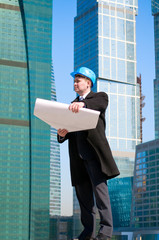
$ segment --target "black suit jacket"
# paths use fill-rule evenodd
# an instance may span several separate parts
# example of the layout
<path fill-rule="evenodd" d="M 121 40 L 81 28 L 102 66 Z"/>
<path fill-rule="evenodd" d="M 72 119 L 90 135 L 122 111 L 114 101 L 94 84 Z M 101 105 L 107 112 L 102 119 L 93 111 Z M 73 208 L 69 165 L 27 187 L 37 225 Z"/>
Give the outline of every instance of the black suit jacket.
<path fill-rule="evenodd" d="M 82 131 L 83 132 L 83 136 L 85 136 L 86 140 L 91 146 L 94 150 L 96 154 L 97 159 L 100 163 L 102 171 L 105 175 L 107 180 L 115 177 L 119 175 L 120 173 L 117 167 L 113 157 L 107 140 L 105 134 L 105 129 L 106 125 L 105 120 L 105 112 L 108 105 L 108 97 L 106 93 L 102 92 L 100 92 L 96 93 L 91 91 L 84 100 L 82 100 L 85 104 L 87 108 L 95 110 L 100 111 L 99 121 L 98 119 L 97 127 L 94 129 Z M 77 140 L 76 136 L 76 132 L 71 132 L 73 133 L 68 133 L 62 140 L 58 135 L 58 140 L 60 143 L 64 142 L 67 138 L 69 141 L 69 146 L 70 164 L 71 176 L 72 184 L 73 186 L 81 183 L 87 179 L 88 175 L 84 166 L 83 161 L 84 161 L 80 156 L 78 152 Z M 74 101 L 79 101 L 79 100 L 78 96 Z"/>

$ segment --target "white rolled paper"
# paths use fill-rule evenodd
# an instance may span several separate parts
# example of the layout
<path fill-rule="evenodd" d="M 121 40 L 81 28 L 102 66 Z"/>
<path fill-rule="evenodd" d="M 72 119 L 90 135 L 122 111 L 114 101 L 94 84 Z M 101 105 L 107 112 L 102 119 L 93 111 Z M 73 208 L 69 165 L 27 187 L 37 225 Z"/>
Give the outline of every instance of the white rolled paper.
<path fill-rule="evenodd" d="M 92 129 L 96 128 L 100 112 L 98 111 L 93 110 L 85 108 L 80 108 L 79 112 L 78 113 L 74 113 L 70 110 L 68 109 L 69 105 L 68 104 L 60 103 L 55 101 L 51 101 L 43 99 L 37 98 L 35 104 L 34 111 L 34 115 L 54 128 L 57 129 L 61 128 L 62 129 L 66 129 L 70 132 L 85 130 Z"/>

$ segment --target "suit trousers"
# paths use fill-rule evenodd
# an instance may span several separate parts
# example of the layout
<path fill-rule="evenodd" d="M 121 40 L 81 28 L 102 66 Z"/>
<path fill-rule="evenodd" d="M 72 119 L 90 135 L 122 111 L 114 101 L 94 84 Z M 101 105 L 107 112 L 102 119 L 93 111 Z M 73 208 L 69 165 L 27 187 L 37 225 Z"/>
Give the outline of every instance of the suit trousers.
<path fill-rule="evenodd" d="M 107 236 L 110 237 L 112 236 L 113 227 L 111 207 L 110 202 L 107 184 L 106 177 L 102 172 L 101 169 L 100 164 L 97 159 L 92 159 L 90 160 L 83 160 L 86 169 L 89 177 L 88 180 L 83 183 L 80 184 L 75 186 L 75 187 L 77 198 L 79 202 L 81 213 L 81 220 L 82 224 L 84 227 L 84 229 L 82 233 L 79 237 L 80 240 L 83 240 L 87 236 L 94 238 L 96 234 L 96 206 L 97 206 L 100 218 L 100 226 L 99 233 L 102 233 Z"/>

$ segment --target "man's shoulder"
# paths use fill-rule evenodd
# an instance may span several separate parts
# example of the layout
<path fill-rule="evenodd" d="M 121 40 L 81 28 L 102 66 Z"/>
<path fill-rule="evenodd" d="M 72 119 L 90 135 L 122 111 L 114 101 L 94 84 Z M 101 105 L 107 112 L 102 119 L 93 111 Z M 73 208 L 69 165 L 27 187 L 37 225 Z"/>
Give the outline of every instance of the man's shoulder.
<path fill-rule="evenodd" d="M 108 97 L 107 93 L 100 91 L 102 92 L 95 92 L 91 91 L 88 95 L 88 97 L 93 97 L 97 96 L 98 98 L 98 96 L 103 97 Z"/>

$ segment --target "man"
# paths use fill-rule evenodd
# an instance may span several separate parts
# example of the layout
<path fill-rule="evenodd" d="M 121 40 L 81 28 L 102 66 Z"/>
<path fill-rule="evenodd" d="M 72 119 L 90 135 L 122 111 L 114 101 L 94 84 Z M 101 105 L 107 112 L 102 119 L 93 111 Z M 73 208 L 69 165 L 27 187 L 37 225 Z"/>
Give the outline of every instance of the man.
<path fill-rule="evenodd" d="M 82 107 L 100 111 L 99 120 L 95 129 L 68 133 L 67 129 L 58 129 L 58 141 L 61 143 L 68 139 L 69 143 L 70 166 L 72 185 L 75 187 L 77 198 L 79 202 L 81 213 L 81 221 L 84 227 L 84 229 L 77 239 L 82 240 L 107 240 L 111 239 L 113 229 L 112 216 L 107 184 L 107 180 L 120 174 L 114 160 L 108 143 L 105 134 L 105 113 L 108 103 L 108 97 L 106 93 L 102 92 L 95 93 L 91 91 L 91 87 L 95 84 L 96 78 L 95 73 L 91 70 L 85 67 L 81 67 L 71 74 L 74 78 L 74 90 L 79 96 L 69 105 L 69 110 L 77 114 Z M 100 228 L 97 236 L 95 238 L 96 226 L 94 195 L 97 208 L 98 208 L 100 219 Z"/>

